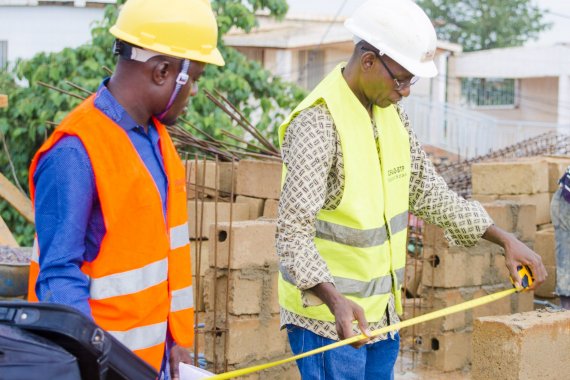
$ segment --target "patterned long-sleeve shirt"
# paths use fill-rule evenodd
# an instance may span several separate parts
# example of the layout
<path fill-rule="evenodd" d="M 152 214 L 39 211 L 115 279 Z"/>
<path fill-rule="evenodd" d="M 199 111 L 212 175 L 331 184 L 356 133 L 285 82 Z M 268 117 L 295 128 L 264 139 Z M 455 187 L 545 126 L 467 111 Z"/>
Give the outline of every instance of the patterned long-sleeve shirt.
<path fill-rule="evenodd" d="M 281 266 L 302 292 L 303 304 L 307 307 L 315 306 L 323 303 L 309 290 L 320 283 L 335 283 L 326 263 L 317 250 L 314 241 L 316 216 L 321 209 L 331 210 L 338 206 L 342 197 L 344 184 L 343 156 L 339 137 L 332 118 L 325 104 L 321 102 L 301 112 L 289 125 L 282 146 L 282 156 L 288 172 L 280 197 L 276 247 Z M 466 201 L 448 188 L 444 180 L 438 175 L 411 128 L 408 118 L 402 107 L 397 107 L 402 122 L 409 134 L 411 154 L 411 174 L 409 192 L 409 211 L 426 221 L 444 228 L 446 237 L 452 245 L 474 246 L 493 222 L 479 202 Z M 301 316 L 281 308 L 281 327 L 291 323 L 330 339 L 338 339 L 334 322 L 323 322 Z M 369 323 L 370 331 L 399 322 L 392 295 L 386 311 L 381 321 Z M 377 126 L 371 121 L 374 137 L 378 136 Z M 386 339 L 385 334 L 378 339 Z M 355 333 L 359 333 L 355 325 Z"/>

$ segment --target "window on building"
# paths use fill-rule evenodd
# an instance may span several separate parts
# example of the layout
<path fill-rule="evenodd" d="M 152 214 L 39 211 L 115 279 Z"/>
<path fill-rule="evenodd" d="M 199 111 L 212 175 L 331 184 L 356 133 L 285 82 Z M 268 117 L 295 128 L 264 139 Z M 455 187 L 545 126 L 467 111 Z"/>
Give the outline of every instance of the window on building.
<path fill-rule="evenodd" d="M 303 50 L 299 51 L 299 74 L 297 82 L 302 87 L 308 89 L 312 89 L 324 78 L 324 51 L 315 49 L 311 50 Z"/>
<path fill-rule="evenodd" d="M 8 50 L 8 41 L 2 40 L 0 40 L 0 70 L 4 70 L 7 68 L 8 56 L 7 58 Z"/>
<path fill-rule="evenodd" d="M 464 78 L 462 81 L 462 97 L 466 104 L 471 107 L 494 108 L 512 108 L 517 106 L 517 90 L 518 83 L 515 79 L 497 78 Z"/>

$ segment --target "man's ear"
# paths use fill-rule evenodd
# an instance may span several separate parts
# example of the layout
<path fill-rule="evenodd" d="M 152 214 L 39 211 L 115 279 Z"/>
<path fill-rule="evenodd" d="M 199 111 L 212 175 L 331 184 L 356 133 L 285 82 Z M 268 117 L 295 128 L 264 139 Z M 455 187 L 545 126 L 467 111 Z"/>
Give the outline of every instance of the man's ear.
<path fill-rule="evenodd" d="M 156 62 L 152 70 L 152 79 L 155 84 L 160 85 L 164 85 L 168 81 L 169 77 L 173 75 L 174 71 L 174 66 L 171 61 L 166 60 L 162 59 Z"/>
<path fill-rule="evenodd" d="M 376 57 L 374 53 L 372 52 L 366 51 L 361 55 L 360 59 L 361 65 L 363 70 L 366 71 L 370 70 L 374 65 L 375 57 Z"/>

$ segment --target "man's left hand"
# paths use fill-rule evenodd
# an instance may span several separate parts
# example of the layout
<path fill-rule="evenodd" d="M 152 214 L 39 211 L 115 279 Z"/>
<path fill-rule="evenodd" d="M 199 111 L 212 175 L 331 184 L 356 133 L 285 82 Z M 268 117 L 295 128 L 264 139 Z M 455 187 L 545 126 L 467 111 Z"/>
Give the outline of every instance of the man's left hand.
<path fill-rule="evenodd" d="M 193 364 L 193 360 L 188 350 L 183 347 L 174 344 L 170 351 L 170 356 L 169 361 L 171 380 L 179 380 L 179 363 Z"/>
<path fill-rule="evenodd" d="M 522 288 L 520 275 L 518 274 L 517 267 L 523 265 L 529 266 L 533 274 L 534 282 L 528 289 L 533 290 L 546 281 L 547 273 L 542 261 L 541 256 L 529 248 L 523 243 L 517 239 L 511 234 L 494 225 L 488 228 L 482 238 L 500 245 L 505 249 L 505 263 L 517 288 Z"/>

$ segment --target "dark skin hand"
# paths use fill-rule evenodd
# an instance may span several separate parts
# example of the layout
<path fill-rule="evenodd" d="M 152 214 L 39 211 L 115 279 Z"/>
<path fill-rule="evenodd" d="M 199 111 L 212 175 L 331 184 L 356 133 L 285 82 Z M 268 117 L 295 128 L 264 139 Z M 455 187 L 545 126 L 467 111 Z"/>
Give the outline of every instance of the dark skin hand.
<path fill-rule="evenodd" d="M 529 266 L 533 274 L 534 282 L 529 288 L 531 290 L 535 289 L 545 282 L 548 275 L 539 255 L 529 248 L 523 243 L 517 239 L 511 234 L 492 224 L 482 236 L 484 239 L 499 245 L 505 250 L 505 262 L 511 277 L 518 288 L 522 287 L 521 283 L 521 279 L 517 271 L 517 266 L 521 265 L 525 265 Z"/>
<path fill-rule="evenodd" d="M 356 320 L 360 329 L 364 335 L 368 336 L 372 335 L 368 329 L 368 324 L 363 309 L 359 305 L 340 294 L 332 283 L 321 283 L 310 289 L 328 306 L 328 308 L 335 317 L 336 328 L 340 341 L 349 338 L 355 335 L 352 328 L 354 320 Z M 350 345 L 353 347 L 358 348 L 367 343 L 371 338 L 366 338 Z"/>
<path fill-rule="evenodd" d="M 193 360 L 191 357 L 189 352 L 184 348 L 175 344 L 170 351 L 169 366 L 170 364 L 170 373 L 172 380 L 179 380 L 179 364 L 180 362 L 193 365 Z"/>

